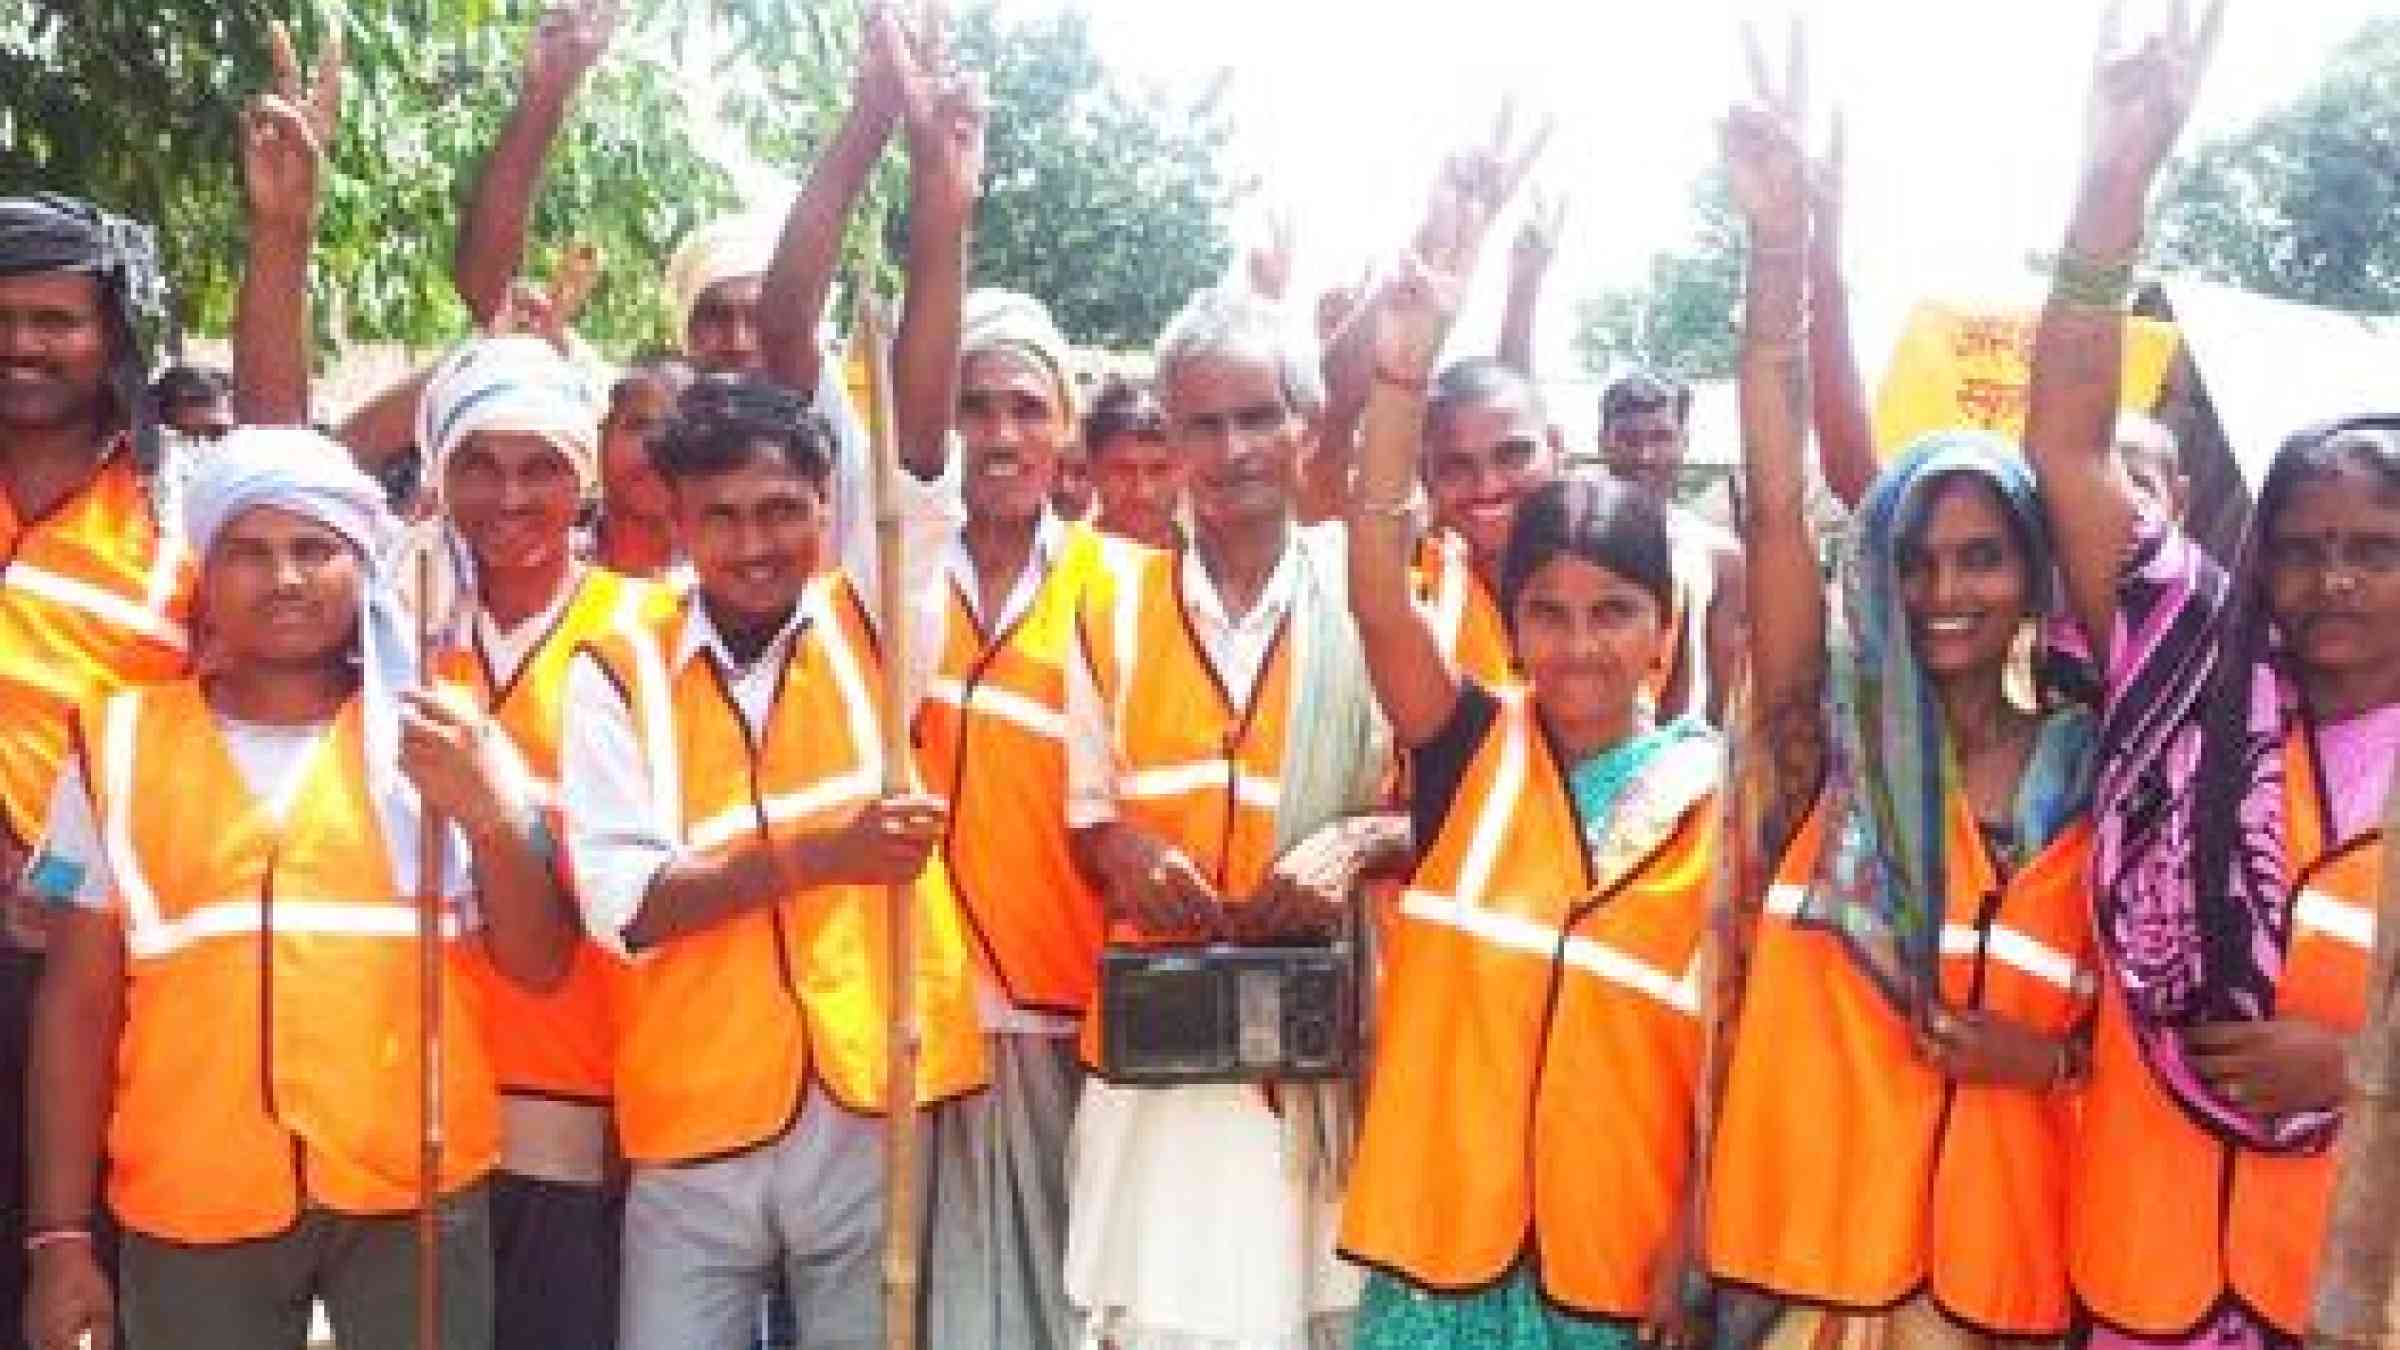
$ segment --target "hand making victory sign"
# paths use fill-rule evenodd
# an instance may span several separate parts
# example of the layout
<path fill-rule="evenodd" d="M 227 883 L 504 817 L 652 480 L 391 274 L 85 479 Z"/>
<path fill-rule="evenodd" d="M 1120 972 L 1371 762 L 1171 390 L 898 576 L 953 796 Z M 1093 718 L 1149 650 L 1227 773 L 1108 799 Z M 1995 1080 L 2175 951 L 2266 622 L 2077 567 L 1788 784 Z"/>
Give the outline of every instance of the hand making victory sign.
<path fill-rule="evenodd" d="M 252 219 L 305 229 L 312 228 L 319 200 L 321 169 L 338 127 L 344 49 L 338 27 L 331 30 L 319 55 L 314 80 L 305 80 L 289 31 L 278 21 L 271 29 L 271 52 L 274 74 L 270 89 L 254 98 L 244 112 L 241 139 L 244 173 Z"/>
<path fill-rule="evenodd" d="M 1422 383 L 1430 374 L 1462 301 L 1480 250 L 1495 220 L 1525 180 L 1548 140 L 1553 126 L 1547 121 L 1521 141 L 1514 131 L 1514 105 L 1504 103 L 1488 144 L 1452 154 L 1437 177 L 1424 216 L 1410 248 L 1387 280 L 1379 304 L 1376 350 L 1377 370 L 1384 376 Z"/>

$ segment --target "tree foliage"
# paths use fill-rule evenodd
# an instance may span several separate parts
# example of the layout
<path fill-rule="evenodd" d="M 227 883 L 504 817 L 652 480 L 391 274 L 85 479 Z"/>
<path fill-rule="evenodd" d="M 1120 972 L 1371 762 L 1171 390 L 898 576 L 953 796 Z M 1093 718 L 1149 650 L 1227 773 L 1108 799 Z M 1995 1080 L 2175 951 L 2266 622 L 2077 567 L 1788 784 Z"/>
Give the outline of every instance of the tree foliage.
<path fill-rule="evenodd" d="M 1728 377 L 1733 373 L 1737 351 L 1734 317 L 1741 296 L 1743 231 L 1722 169 L 1711 169 L 1692 191 L 1692 243 L 1653 255 L 1645 285 L 1600 292 L 1579 301 L 1573 346 L 1586 371 L 1599 376 L 1622 366 L 1639 366 L 1692 379 Z"/>
<path fill-rule="evenodd" d="M 2179 164 L 2158 209 L 2159 260 L 2268 295 L 2355 311 L 2400 312 L 2400 234 L 2391 227 L 2400 216 L 2400 17 L 2372 21 L 2333 55 L 2317 81 L 2293 103 L 2269 113 L 2248 129 L 2207 142 Z"/>
<path fill-rule="evenodd" d="M 223 332 L 231 316 L 243 234 L 235 136 L 241 105 L 269 79 L 268 25 L 287 19 L 305 55 L 338 25 L 349 52 L 344 121 L 331 158 L 314 287 L 320 325 L 347 338 L 445 342 L 468 323 L 448 279 L 456 220 L 477 168 L 517 95 L 526 36 L 544 0 L 26 0 L 0 7 L 0 194 L 47 189 L 83 195 L 157 225 L 185 327 Z M 1228 129 L 1212 103 L 1176 109 L 1136 96 L 1102 70 L 1078 13 L 1008 25 L 985 4 L 960 18 L 958 59 L 991 73 L 994 106 L 988 184 L 975 247 L 976 281 L 1024 288 L 1050 301 L 1079 341 L 1143 342 L 1192 287 L 1213 277 L 1229 251 L 1222 211 L 1234 196 L 1219 165 Z M 799 179 L 846 106 L 859 25 L 856 5 L 830 0 L 630 0 L 625 29 L 580 96 L 552 159 L 531 230 L 536 273 L 571 240 L 596 244 L 606 265 L 580 327 L 603 344 L 624 347 L 665 336 L 657 276 L 673 243 L 691 226 L 735 203 L 735 185 L 715 147 L 694 140 L 684 80 L 711 81 L 741 149 Z M 906 169 L 896 149 L 879 168 L 853 236 L 854 250 L 887 229 L 885 283 L 896 281 Z M 694 71 L 694 52 L 724 51 L 715 69 Z"/>

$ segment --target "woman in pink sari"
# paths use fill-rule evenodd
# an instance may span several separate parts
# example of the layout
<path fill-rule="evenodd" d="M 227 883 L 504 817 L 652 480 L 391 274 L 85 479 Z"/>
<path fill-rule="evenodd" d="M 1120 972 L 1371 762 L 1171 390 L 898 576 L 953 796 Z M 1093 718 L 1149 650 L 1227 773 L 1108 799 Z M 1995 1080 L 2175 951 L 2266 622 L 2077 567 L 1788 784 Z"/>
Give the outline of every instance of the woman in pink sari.
<path fill-rule="evenodd" d="M 2359 1021 L 2375 914 L 2380 812 L 2400 738 L 2400 417 L 2361 417 L 2302 432 L 2285 442 L 2261 488 L 2248 542 L 2229 571 L 2144 506 L 2111 451 L 2122 351 L 2123 312 L 2152 182 L 2182 126 L 2218 28 L 2216 6 L 2193 28 L 2178 0 L 2166 31 L 2096 67 L 2084 177 L 2037 337 L 2027 438 L 2072 606 L 2096 644 L 2105 679 L 2093 886 L 2104 977 L 2071 1206 L 2070 1263 L 2086 1346 L 2297 1347 L 2305 1329 L 2330 1187 L 2347 1041 Z"/>

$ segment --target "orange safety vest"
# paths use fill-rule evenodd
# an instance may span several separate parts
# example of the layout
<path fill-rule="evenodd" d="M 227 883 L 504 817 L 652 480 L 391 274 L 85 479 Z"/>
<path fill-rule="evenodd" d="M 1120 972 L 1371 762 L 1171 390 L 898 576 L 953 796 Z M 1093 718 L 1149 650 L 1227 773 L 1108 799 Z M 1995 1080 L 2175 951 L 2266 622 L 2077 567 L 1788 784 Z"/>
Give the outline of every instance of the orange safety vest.
<path fill-rule="evenodd" d="M 2140 1336 L 2174 1337 L 2197 1327 L 2230 1297 L 2295 1337 L 2304 1332 L 2336 1173 L 2331 1154 L 2281 1155 L 2247 1150 L 2202 1130 L 2159 1087 L 2134 1042 L 2120 992 L 2112 981 L 2098 1018 L 2091 1083 L 2084 1095 L 2070 1247 L 2075 1291 L 2092 1317 Z M 2298 730 L 2285 739 L 2284 764 L 2292 906 L 2287 960 L 2276 994 L 2276 1010 L 2352 1035 L 2363 1023 L 2368 970 L 2376 932 L 2383 842 L 2379 829 L 2334 845 L 2308 733 Z"/>
<path fill-rule="evenodd" d="M 933 789 L 946 795 L 952 814 L 943 854 L 983 965 L 1014 1004 L 1079 1017 L 1092 1001 L 1103 928 L 1101 900 L 1074 861 L 1060 808 L 1065 799 L 1065 665 L 1083 592 L 1098 569 L 1131 564 L 1131 551 L 1078 522 L 1068 527 L 1028 610 L 1003 632 L 987 636 L 955 581 L 950 588 L 943 649 L 916 720 L 920 772 Z"/>
<path fill-rule="evenodd" d="M 1690 741 L 1668 749 L 1627 792 L 1596 868 L 1558 762 L 1523 691 L 1508 692 L 1406 894 L 1379 1008 L 1378 1064 L 1345 1209 L 1340 1248 L 1351 1260 L 1451 1294 L 1486 1288 L 1507 1276 L 1530 1251 L 1547 1299 L 1587 1317 L 1640 1318 L 1655 1272 L 1682 1222 L 1702 1040 L 1699 957 L 1719 822 L 1713 805 L 1720 755 L 1712 741 Z"/>
<path fill-rule="evenodd" d="M 192 681 L 115 694 L 80 721 L 95 821 L 100 824 L 128 950 L 126 1005 L 107 1140 L 109 1205 L 130 1229 L 173 1242 L 221 1244 L 284 1233 L 307 1206 L 357 1214 L 390 1214 L 415 1208 L 421 1160 L 417 1102 L 422 1048 L 418 901 L 400 893 L 368 783 L 358 702 L 347 703 L 311 757 L 280 827 L 251 793 L 198 686 Z M 480 1179 L 496 1162 L 500 1142 L 494 1082 L 472 1017 L 453 913 L 446 920 L 441 1190 L 451 1193 Z"/>
<path fill-rule="evenodd" d="M 443 678 L 471 689 L 510 738 L 535 779 L 536 805 L 547 821 L 554 841 L 564 841 L 558 784 L 562 722 L 570 661 L 577 648 L 622 626 L 656 622 L 672 610 L 675 598 L 665 586 L 590 566 L 552 627 L 505 686 L 497 682 L 479 647 L 452 650 L 443 661 Z M 491 1058 L 502 1089 L 508 1093 L 596 1103 L 608 1100 L 612 1070 L 612 1039 L 608 1001 L 609 959 L 595 944 L 578 940 L 565 981 L 547 994 L 530 990 L 503 975 L 485 954 L 472 963 Z"/>
<path fill-rule="evenodd" d="M 76 710 L 124 687 L 173 679 L 185 670 L 190 576 L 181 548 L 161 536 L 130 451 L 122 441 L 105 453 L 89 481 L 50 511 L 34 519 L 20 519 L 6 493 L 0 493 L 0 723 L 9 729 L 0 739 L 0 825 L 20 844 L 40 838 Z"/>
<path fill-rule="evenodd" d="M 1924 1292 L 1952 1319 L 1991 1335 L 2052 1337 L 2064 1332 L 2071 1316 L 2065 1261 L 2065 1211 L 2074 1102 L 2067 1093 L 1948 1081 L 1915 1053 L 1910 1029 L 1847 954 L 1837 933 L 1793 922 L 1814 876 L 1825 823 L 1814 809 L 1785 855 L 1758 931 L 1713 1149 L 1707 1244 L 1713 1274 L 1781 1297 L 1856 1310 L 1887 1309 Z M 1940 992 L 1947 1007 L 1989 1011 L 2051 1036 L 2064 1036 L 2088 1010 L 2093 979 L 2087 896 L 2090 823 L 2079 820 L 2006 881 L 2000 881 L 1963 796 L 1949 803 Z"/>
<path fill-rule="evenodd" d="M 1475 573 L 1465 540 L 1453 531 L 1443 530 L 1425 535 L 1419 542 L 1413 573 L 1417 601 L 1430 618 L 1439 648 L 1460 674 L 1490 689 L 1516 681 L 1514 656 L 1506 626 L 1491 593 Z"/>
<path fill-rule="evenodd" d="M 706 931 L 669 940 L 619 967 L 616 1114 L 626 1155 L 639 1163 L 679 1163 L 738 1153 L 777 1138 L 796 1120 L 811 1075 L 848 1111 L 878 1115 L 885 1107 L 890 982 L 885 887 L 828 884 L 804 887 L 776 904 L 742 911 Z M 698 598 L 688 597 L 655 623 L 620 630 L 590 645 L 633 713 L 661 829 L 699 851 L 763 834 L 777 837 L 836 828 L 883 792 L 880 671 L 865 616 L 845 576 L 832 572 L 810 582 L 771 715 L 753 738 L 715 660 L 701 655 L 672 668 L 667 662 Z M 982 1043 L 960 920 L 938 858 L 917 884 L 916 937 L 920 1101 L 933 1102 L 983 1085 Z"/>

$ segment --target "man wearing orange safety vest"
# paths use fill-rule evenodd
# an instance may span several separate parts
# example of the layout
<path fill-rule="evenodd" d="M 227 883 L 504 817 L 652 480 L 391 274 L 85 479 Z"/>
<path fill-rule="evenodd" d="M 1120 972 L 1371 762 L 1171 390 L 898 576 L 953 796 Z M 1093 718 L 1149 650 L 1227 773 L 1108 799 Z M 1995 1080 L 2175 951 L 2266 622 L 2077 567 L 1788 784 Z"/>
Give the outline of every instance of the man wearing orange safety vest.
<path fill-rule="evenodd" d="M 578 653 L 569 669 L 562 775 L 572 872 L 590 936 L 620 956 L 615 1085 L 619 1137 L 634 1169 L 626 1216 L 621 1341 L 632 1350 L 731 1350 L 749 1343 L 758 1301 L 776 1270 L 785 1275 L 805 1346 L 880 1344 L 886 1042 L 891 981 L 915 978 L 921 1041 L 919 1099 L 934 1103 L 979 1088 L 984 1074 L 964 934 L 943 872 L 927 862 L 947 820 L 940 800 L 918 794 L 882 797 L 884 686 L 866 609 L 843 572 L 821 572 L 831 434 L 795 395 L 755 380 L 718 378 L 695 384 L 653 446 L 698 583 L 667 615 L 622 627 Z M 917 971 L 887 969 L 887 887 L 915 882 Z"/>
<path fill-rule="evenodd" d="M 30 847 L 43 833 L 53 783 L 68 748 L 69 715 L 83 700 L 131 684 L 171 678 L 183 668 L 185 584 L 177 551 L 163 545 L 136 462 L 136 446 L 156 440 L 146 421 L 144 325 L 159 313 L 163 287 L 147 229 L 60 196 L 0 199 L 0 719 L 9 729 L 0 739 L 0 1079 L 11 1086 L 0 1094 L 0 1335 L 13 1335 L 20 1322 L 25 1273 L 22 1083 L 30 1001 L 40 967 L 41 929 L 33 903 L 13 895 Z"/>
<path fill-rule="evenodd" d="M 496 1159 L 500 1133 L 493 1084 L 461 962 L 473 942 L 511 979 L 547 986 L 563 973 L 572 935 L 546 870 L 532 860 L 530 815 L 478 713 L 424 691 L 415 640 L 390 578 L 378 572 L 397 531 L 378 487 L 333 443 L 309 431 L 243 429 L 199 463 L 185 502 L 184 531 L 201 562 L 197 599 L 209 636 L 201 675 L 188 681 L 111 695 L 79 712 L 34 881 L 60 902 L 33 1038 L 34 1275 L 27 1328 L 38 1350 L 113 1344 L 119 1308 L 129 1343 L 213 1350 L 299 1350 L 313 1300 L 325 1302 L 343 1347 L 401 1347 L 416 1335 L 414 1210 L 424 1167 L 417 1101 L 429 1032 L 420 1019 L 424 942 L 441 942 L 441 1344 L 490 1345 L 491 1258 L 482 1180 Z M 91 1250 L 103 1171 L 108 1210 L 126 1231 L 116 1300 Z M 432 816 L 459 823 L 426 842 Z M 428 902 L 440 915 L 436 934 L 421 928 Z"/>
<path fill-rule="evenodd" d="M 1493 598 L 1502 553 L 1519 500 L 1555 472 L 1557 457 L 1538 390 L 1527 376 L 1495 359 L 1470 358 L 1447 365 L 1433 382 L 1427 395 L 1421 471 L 1432 526 L 1415 554 L 1418 601 L 1427 609 L 1439 647 L 1461 674 L 1494 688 L 1513 681 L 1513 666 L 1506 630 Z"/>
<path fill-rule="evenodd" d="M 1092 1001 L 1103 933 L 1100 900 L 1075 863 L 1065 825 L 1065 666 L 1081 596 L 1099 571 L 1130 566 L 1137 550 L 1054 515 L 1049 488 L 1062 451 L 1076 433 L 1068 347 L 1039 301 L 1014 292 L 978 290 L 964 300 L 957 420 L 965 524 L 946 545 L 937 590 L 915 606 L 935 660 L 916 719 L 926 786 L 947 798 L 952 816 L 942 853 L 973 937 L 992 1087 L 944 1110 L 934 1124 L 928 1342 L 1067 1350 L 1075 1341 L 1061 1275 L 1066 1226 L 1065 1150 L 1082 1077 L 1073 1040 Z"/>
<path fill-rule="evenodd" d="M 431 552 L 434 584 L 421 600 L 450 641 L 444 677 L 473 691 L 520 755 L 542 832 L 536 867 L 555 866 L 559 763 L 568 664 L 578 647 L 623 625 L 662 615 L 673 605 L 669 590 L 579 560 L 574 553 L 574 517 L 597 483 L 597 401 L 583 373 L 539 338 L 507 337 L 470 341 L 435 365 L 421 397 L 417 439 L 441 515 L 420 530 L 418 546 Z M 605 1188 L 613 1044 L 607 1002 L 607 957 L 588 943 L 579 943 L 568 976 L 557 990 L 533 993 L 482 965 L 478 987 L 501 1097 L 503 1154 L 491 1196 L 498 1350 L 610 1346 L 614 1339 L 617 1246 Z M 561 896 L 565 920 L 574 921 L 571 897 Z"/>

